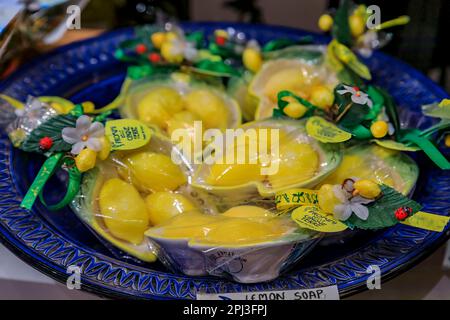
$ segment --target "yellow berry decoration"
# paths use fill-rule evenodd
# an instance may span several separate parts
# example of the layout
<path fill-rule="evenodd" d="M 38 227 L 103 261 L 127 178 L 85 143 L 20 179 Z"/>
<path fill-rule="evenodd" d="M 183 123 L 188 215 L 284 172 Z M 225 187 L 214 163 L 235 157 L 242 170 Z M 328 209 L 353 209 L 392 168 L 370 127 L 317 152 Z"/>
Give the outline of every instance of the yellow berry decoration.
<path fill-rule="evenodd" d="M 80 172 L 85 172 L 95 167 L 96 162 L 97 154 L 94 150 L 87 148 L 81 151 L 75 158 L 75 162 L 76 166 Z"/>
<path fill-rule="evenodd" d="M 322 185 L 318 192 L 318 199 L 320 208 L 326 213 L 333 214 L 335 206 L 336 206 L 342 203 L 340 199 L 337 198 L 333 190 L 334 186 L 330 184 L 325 184 L 323 185 Z"/>
<path fill-rule="evenodd" d="M 376 138 L 381 138 L 385 137 L 388 132 L 388 125 L 386 121 L 384 121 L 380 120 L 373 123 L 370 128 L 372 135 Z"/>
<path fill-rule="evenodd" d="M 322 85 L 319 85 L 312 88 L 310 94 L 310 102 L 319 108 L 327 110 L 328 109 L 333 105 L 334 101 L 334 95 L 332 91 L 332 90 L 327 87 Z"/>
<path fill-rule="evenodd" d="M 373 199 L 379 196 L 381 192 L 379 185 L 371 180 L 366 179 L 362 179 L 355 182 L 353 186 L 357 194 L 358 194 L 365 198 L 372 199 Z"/>
<path fill-rule="evenodd" d="M 99 151 L 97 155 L 100 160 L 104 160 L 107 159 L 110 153 L 111 149 L 111 144 L 110 140 L 106 137 L 105 136 L 101 138 L 100 138 L 102 146 L 101 150 Z"/>
<path fill-rule="evenodd" d="M 254 73 L 258 72 L 260 69 L 263 63 L 263 59 L 261 54 L 260 51 L 253 48 L 246 48 L 243 53 L 243 63 L 246 68 Z"/>
<path fill-rule="evenodd" d="M 445 141 L 445 146 L 450 148 L 450 134 L 448 134 L 447 136 L 446 134 Z"/>
<path fill-rule="evenodd" d="M 286 115 L 292 118 L 297 119 L 302 117 L 308 110 L 309 109 L 302 104 L 298 102 L 290 102 L 283 110 Z"/>
<path fill-rule="evenodd" d="M 327 32 L 331 30 L 333 23 L 333 19 L 330 14 L 325 14 L 321 16 L 320 17 L 318 21 L 318 25 L 321 30 L 325 32 Z"/>
<path fill-rule="evenodd" d="M 154 46 L 156 49 L 160 49 L 162 45 L 166 40 L 166 33 L 162 32 L 156 32 L 151 35 L 151 41 Z"/>
<path fill-rule="evenodd" d="M 352 14 L 349 18 L 349 23 L 350 29 L 352 36 L 356 38 L 363 34 L 365 30 L 365 21 L 363 17 L 359 14 Z"/>
<path fill-rule="evenodd" d="M 175 41 L 166 41 L 162 44 L 161 49 L 161 54 L 165 60 L 171 63 L 178 64 L 182 62 L 184 58 L 182 50 L 176 43 Z"/>

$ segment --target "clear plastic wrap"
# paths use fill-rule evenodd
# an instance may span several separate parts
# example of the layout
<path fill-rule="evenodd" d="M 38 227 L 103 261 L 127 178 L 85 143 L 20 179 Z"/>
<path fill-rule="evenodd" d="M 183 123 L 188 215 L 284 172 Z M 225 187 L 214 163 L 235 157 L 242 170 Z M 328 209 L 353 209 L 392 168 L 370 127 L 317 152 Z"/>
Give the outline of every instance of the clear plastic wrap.
<path fill-rule="evenodd" d="M 419 169 L 415 161 L 405 154 L 401 152 L 384 148 L 373 144 L 358 144 L 344 150 L 343 154 L 342 161 L 338 168 L 325 179 L 321 184 L 341 184 L 346 178 L 365 179 L 369 179 L 381 184 L 385 184 L 395 189 L 405 195 L 412 195 L 419 175 Z"/>
<path fill-rule="evenodd" d="M 277 104 L 277 96 L 279 92 L 287 90 L 305 99 L 318 106 L 325 108 L 331 107 L 321 99 L 324 91 L 331 92 L 337 84 L 338 80 L 335 72 L 330 69 L 324 61 L 323 56 L 324 47 L 318 46 L 297 46 L 271 53 L 271 60 L 267 61 L 259 72 L 254 77 L 249 86 L 249 90 L 250 94 L 259 100 L 255 113 L 255 120 L 271 117 L 274 109 Z"/>
<path fill-rule="evenodd" d="M 341 158 L 339 147 L 318 142 L 307 135 L 303 123 L 298 121 L 283 119 L 268 119 L 261 121 L 251 122 L 240 127 L 241 132 L 230 139 L 227 137 L 222 149 L 212 155 L 211 160 L 207 157 L 203 163 L 198 166 L 193 178 L 193 186 L 214 195 L 220 202 L 241 201 L 253 199 L 272 197 L 281 190 L 298 187 L 311 188 L 318 184 L 339 165 Z"/>
<path fill-rule="evenodd" d="M 146 234 L 158 247 L 158 257 L 173 270 L 195 276 L 213 275 L 230 277 L 236 281 L 244 283 L 252 283 L 273 280 L 285 269 L 292 265 L 317 243 L 320 234 L 312 231 L 300 230 L 288 215 L 279 216 L 275 215 L 275 208 L 267 209 L 251 205 L 235 206 L 220 214 L 214 215 L 207 215 L 197 212 L 189 212 L 178 215 L 162 225 L 149 229 Z"/>
<path fill-rule="evenodd" d="M 146 262 L 152 262 L 157 258 L 172 270 L 190 275 L 209 275 L 230 277 L 236 281 L 249 283 L 272 280 L 301 257 L 317 243 L 320 233 L 301 229 L 291 220 L 288 214 L 278 215 L 274 199 L 264 200 L 248 198 L 244 201 L 235 200 L 224 203 L 218 203 L 204 191 L 191 186 L 193 168 L 179 152 L 179 156 L 183 161 L 178 167 L 170 157 L 178 152 L 168 139 L 155 132 L 149 144 L 139 150 L 114 152 L 108 159 L 97 164 L 96 168 L 85 174 L 79 196 L 73 202 L 72 207 L 76 213 L 118 257 L 133 257 Z"/>
<path fill-rule="evenodd" d="M 212 128 L 222 130 L 235 127 L 240 124 L 241 116 L 239 107 L 235 101 L 231 98 L 219 87 L 206 84 L 192 79 L 188 74 L 175 73 L 169 76 L 155 76 L 126 83 L 118 99 L 121 103 L 119 109 L 123 118 L 134 118 L 159 129 L 163 133 L 169 136 L 177 129 L 183 129 L 194 130 L 194 121 L 199 121 L 203 130 Z"/>

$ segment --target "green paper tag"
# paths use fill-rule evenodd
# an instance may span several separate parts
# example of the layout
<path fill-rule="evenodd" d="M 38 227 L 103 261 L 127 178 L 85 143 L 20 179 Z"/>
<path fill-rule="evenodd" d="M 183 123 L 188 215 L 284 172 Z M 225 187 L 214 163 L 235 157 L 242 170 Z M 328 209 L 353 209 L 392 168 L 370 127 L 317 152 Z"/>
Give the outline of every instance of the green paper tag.
<path fill-rule="evenodd" d="M 137 149 L 145 145 L 150 141 L 151 135 L 151 131 L 146 125 L 141 122 L 137 120 L 131 119 L 121 119 L 119 120 L 115 120 L 107 121 L 105 127 L 105 134 L 111 142 L 111 150 L 130 150 Z"/>
<path fill-rule="evenodd" d="M 325 143 L 338 143 L 346 141 L 351 139 L 352 135 L 349 133 L 339 128 L 332 123 L 327 121 L 320 117 L 314 116 L 309 118 L 306 124 L 306 130 L 309 135 L 319 141 Z"/>

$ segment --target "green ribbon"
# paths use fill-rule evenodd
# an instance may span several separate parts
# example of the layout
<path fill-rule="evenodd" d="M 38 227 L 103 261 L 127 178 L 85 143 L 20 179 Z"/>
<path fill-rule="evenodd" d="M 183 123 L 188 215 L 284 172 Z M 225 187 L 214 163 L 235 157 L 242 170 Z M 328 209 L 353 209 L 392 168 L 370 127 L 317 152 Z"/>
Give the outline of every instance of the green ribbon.
<path fill-rule="evenodd" d="M 272 40 L 265 44 L 263 48 L 262 47 L 262 52 L 268 52 L 282 49 L 291 46 L 296 45 L 309 44 L 313 42 L 313 37 L 311 36 L 306 36 L 297 40 L 287 39 L 278 39 Z"/>
<path fill-rule="evenodd" d="M 420 131 L 413 129 L 410 130 L 404 130 L 399 134 L 399 138 L 400 142 L 405 143 L 411 143 L 416 145 L 427 154 L 428 157 L 440 168 L 444 170 L 450 170 L 450 162 L 445 158 L 434 144 L 428 139 L 420 135 Z"/>
<path fill-rule="evenodd" d="M 64 153 L 57 153 L 50 156 L 44 163 L 35 179 L 21 202 L 20 207 L 31 210 L 38 196 L 43 204 L 51 211 L 59 210 L 69 204 L 73 200 L 79 189 L 81 181 L 81 172 L 73 165 L 74 163 L 73 159 L 64 159 Z M 47 205 L 43 196 L 43 190 L 45 185 L 49 179 L 63 163 L 64 163 L 70 166 L 68 170 L 69 180 L 66 193 L 61 201 L 52 205 Z"/>
<path fill-rule="evenodd" d="M 60 210 L 66 206 L 71 202 L 78 192 L 80 187 L 82 173 L 74 166 L 69 168 L 68 169 L 69 182 L 67 186 L 67 190 L 62 200 L 55 204 L 49 205 L 46 202 L 43 195 L 43 189 L 40 190 L 39 196 L 40 200 L 49 210 L 54 211 Z M 71 161 L 71 165 L 73 165 L 73 161 Z"/>
<path fill-rule="evenodd" d="M 222 61 L 213 61 L 205 59 L 198 62 L 194 65 L 194 68 L 198 69 L 199 71 L 203 71 L 208 74 L 213 75 L 229 77 L 234 76 L 241 76 L 240 72 L 236 69 L 227 64 Z"/>
<path fill-rule="evenodd" d="M 32 184 L 28 190 L 22 201 L 20 205 L 22 208 L 31 209 L 36 199 L 42 190 L 48 179 L 52 176 L 56 169 L 60 166 L 61 160 L 63 156 L 63 153 L 56 153 L 51 156 L 45 161 Z"/>

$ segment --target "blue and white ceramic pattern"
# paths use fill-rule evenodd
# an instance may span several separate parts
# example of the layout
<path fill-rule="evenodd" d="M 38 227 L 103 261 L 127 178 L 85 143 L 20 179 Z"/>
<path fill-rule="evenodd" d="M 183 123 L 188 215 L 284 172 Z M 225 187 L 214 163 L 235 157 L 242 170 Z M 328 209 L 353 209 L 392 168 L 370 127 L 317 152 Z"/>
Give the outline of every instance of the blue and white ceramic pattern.
<path fill-rule="evenodd" d="M 449 225 L 442 234 L 402 225 L 376 232 L 362 232 L 352 237 L 346 243 L 323 246 L 319 245 L 302 262 L 274 281 L 256 284 L 240 284 L 232 281 L 210 277 L 191 277 L 167 271 L 160 263 L 142 264 L 134 260 L 114 257 L 87 229 L 68 208 L 57 212 L 49 212 L 38 203 L 32 211 L 21 209 L 18 205 L 44 159 L 14 150 L 2 131 L 0 137 L 0 235 L 2 242 L 21 258 L 39 270 L 60 281 L 67 280 L 67 266 L 74 265 L 81 267 L 83 289 L 110 297 L 122 297 L 168 299 L 173 298 L 194 299 L 198 291 L 212 293 L 311 288 L 337 284 L 341 296 L 346 296 L 366 288 L 366 280 L 371 275 L 366 272 L 369 265 L 377 265 L 381 268 L 382 280 L 387 280 L 408 269 L 431 253 L 449 237 Z M 90 100 L 100 106 L 110 102 L 118 92 L 125 73 L 125 66 L 115 60 L 112 54 L 118 43 L 132 36 L 132 31 L 128 29 L 108 33 L 100 37 L 61 48 L 30 63 L 0 85 L 0 91 L 24 101 L 28 95 L 60 95 L 71 98 L 75 102 Z M 375 83 L 384 87 L 391 93 L 402 108 L 402 122 L 418 127 L 430 126 L 431 120 L 420 116 L 420 105 L 437 101 L 449 96 L 423 75 L 401 62 L 377 52 L 368 62 L 373 74 Z M 450 215 L 450 172 L 440 171 L 421 155 L 416 155 L 422 173 L 413 198 L 422 203 L 425 211 L 445 215 Z M 203 30 L 211 33 L 214 29 L 230 26 L 263 42 L 274 38 L 304 36 L 308 33 L 292 29 L 268 26 L 209 24 L 184 24 L 187 30 Z M 55 177 L 45 191 L 49 198 L 57 201 L 58 191 L 64 184 L 64 177 Z M 328 39 L 315 35 L 317 43 L 323 43 Z"/>

